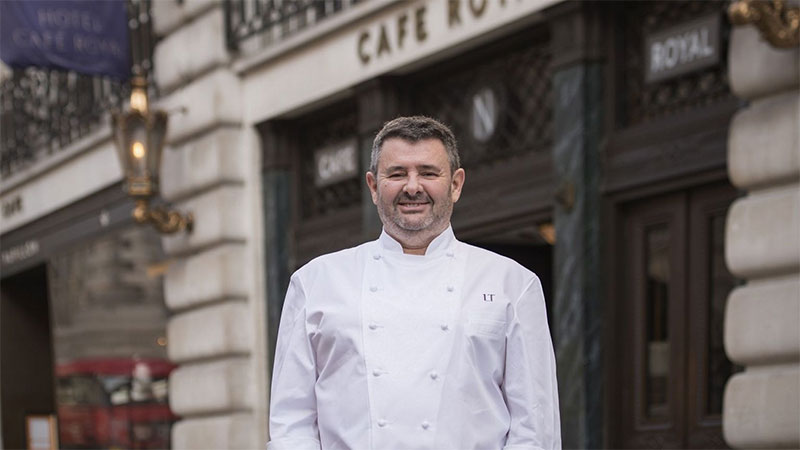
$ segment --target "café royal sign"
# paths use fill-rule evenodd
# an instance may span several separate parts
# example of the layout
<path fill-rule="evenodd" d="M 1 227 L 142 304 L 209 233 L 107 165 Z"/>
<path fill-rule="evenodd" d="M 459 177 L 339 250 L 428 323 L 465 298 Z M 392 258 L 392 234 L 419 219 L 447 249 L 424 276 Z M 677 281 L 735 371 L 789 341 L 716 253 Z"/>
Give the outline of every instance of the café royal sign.
<path fill-rule="evenodd" d="M 444 8 L 447 30 L 463 26 L 469 21 L 479 20 L 487 14 L 492 14 L 511 6 L 512 2 L 518 4 L 525 2 L 535 5 L 536 0 L 439 0 L 415 5 L 397 14 L 395 18 L 380 24 L 374 28 L 366 28 L 360 31 L 358 35 L 356 48 L 358 58 L 362 64 L 366 66 L 376 59 L 388 56 L 402 49 L 406 43 L 412 40 L 423 44 L 428 38 L 430 29 L 442 27 L 440 23 L 430 23 L 430 17 L 442 17 L 437 14 L 431 14 L 430 8 Z"/>
<path fill-rule="evenodd" d="M 649 83 L 661 81 L 684 74 L 700 70 L 718 64 L 720 56 L 720 17 L 717 13 L 654 33 L 647 35 L 645 41 L 645 52 L 646 64 L 645 81 Z"/>

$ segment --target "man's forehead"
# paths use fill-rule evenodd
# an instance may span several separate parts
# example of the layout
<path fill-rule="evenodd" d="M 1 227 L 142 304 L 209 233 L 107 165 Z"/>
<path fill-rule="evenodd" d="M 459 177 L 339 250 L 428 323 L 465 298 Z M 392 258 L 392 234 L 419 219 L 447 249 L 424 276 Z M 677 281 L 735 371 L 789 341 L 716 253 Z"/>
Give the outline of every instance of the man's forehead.
<path fill-rule="evenodd" d="M 393 165 L 400 163 L 406 165 L 410 164 L 416 166 L 426 165 L 433 166 L 438 166 L 442 164 L 448 164 L 447 152 L 442 142 L 436 138 L 428 138 L 415 141 L 405 139 L 397 137 L 393 137 L 384 141 L 378 161 L 380 166 Z"/>

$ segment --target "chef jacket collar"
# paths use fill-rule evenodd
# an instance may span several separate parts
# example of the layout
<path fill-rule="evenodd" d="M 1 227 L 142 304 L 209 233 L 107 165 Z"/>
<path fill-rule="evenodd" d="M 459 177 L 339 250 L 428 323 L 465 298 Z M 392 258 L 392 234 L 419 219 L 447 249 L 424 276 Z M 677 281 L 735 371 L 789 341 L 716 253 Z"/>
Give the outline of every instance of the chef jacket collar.
<path fill-rule="evenodd" d="M 440 235 L 439 235 L 431 241 L 427 248 L 424 256 L 436 256 L 443 253 L 449 248 L 451 247 L 456 240 L 450 224 Z M 403 253 L 402 245 L 392 237 L 383 229 L 378 241 L 382 248 L 391 252 L 399 253 Z M 420 256 L 418 255 L 409 255 L 412 256 Z"/>

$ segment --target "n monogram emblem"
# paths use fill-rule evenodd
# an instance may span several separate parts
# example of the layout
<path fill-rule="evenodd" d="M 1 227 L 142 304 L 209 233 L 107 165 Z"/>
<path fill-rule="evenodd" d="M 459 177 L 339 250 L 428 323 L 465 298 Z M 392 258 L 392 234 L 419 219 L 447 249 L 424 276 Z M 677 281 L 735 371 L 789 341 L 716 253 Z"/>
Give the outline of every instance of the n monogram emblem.
<path fill-rule="evenodd" d="M 483 301 L 488 302 L 493 302 L 495 294 L 492 293 L 488 294 L 484 293 L 483 296 Z"/>

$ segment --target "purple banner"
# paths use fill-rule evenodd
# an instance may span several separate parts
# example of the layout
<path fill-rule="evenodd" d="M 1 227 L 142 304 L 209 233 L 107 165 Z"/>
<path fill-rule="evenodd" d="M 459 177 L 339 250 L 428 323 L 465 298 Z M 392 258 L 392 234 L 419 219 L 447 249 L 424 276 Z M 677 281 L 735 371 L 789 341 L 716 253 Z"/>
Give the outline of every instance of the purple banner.
<path fill-rule="evenodd" d="M 129 35 L 125 0 L 87 0 L 83 1 L 69 0 L 0 0 L 0 59 L 9 66 L 21 68 L 33 66 L 69 70 L 92 75 L 104 75 L 122 79 L 130 78 Z"/>

